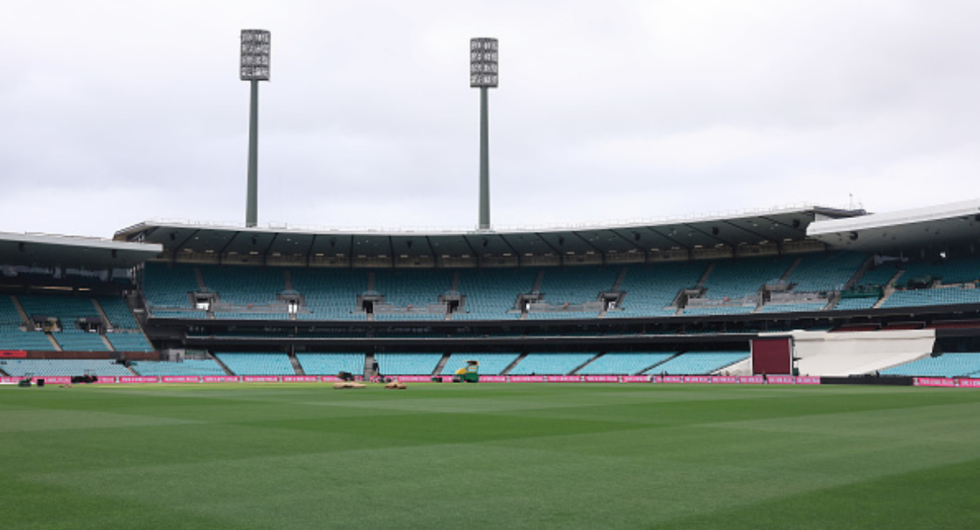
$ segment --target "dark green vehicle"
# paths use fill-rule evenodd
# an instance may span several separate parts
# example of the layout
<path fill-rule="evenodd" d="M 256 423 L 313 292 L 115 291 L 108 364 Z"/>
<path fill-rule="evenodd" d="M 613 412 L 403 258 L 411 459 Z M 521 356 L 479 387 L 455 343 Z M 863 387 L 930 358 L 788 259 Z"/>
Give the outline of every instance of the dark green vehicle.
<path fill-rule="evenodd" d="M 453 378 L 453 382 L 472 382 L 474 383 L 479 382 L 479 376 L 478 372 L 479 362 L 475 360 L 466 360 L 466 367 L 458 369 Z"/>

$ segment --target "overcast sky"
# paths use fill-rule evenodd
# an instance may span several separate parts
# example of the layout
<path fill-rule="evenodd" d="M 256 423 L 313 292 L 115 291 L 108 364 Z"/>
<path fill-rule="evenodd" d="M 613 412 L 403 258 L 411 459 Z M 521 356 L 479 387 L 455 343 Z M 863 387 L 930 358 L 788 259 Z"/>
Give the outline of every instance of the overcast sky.
<path fill-rule="evenodd" d="M 851 197 L 870 211 L 887 211 L 980 197 L 977 180 L 980 163 L 980 3 L 975 0 L 798 0 L 414 1 L 185 1 L 9 0 L 4 3 L 0 47 L 0 231 L 57 233 L 109 237 L 117 230 L 149 218 L 244 223 L 249 89 L 237 76 L 239 33 L 245 27 L 272 31 L 272 80 L 260 88 L 259 223 L 326 227 L 473 227 L 477 224 L 479 91 L 468 87 L 468 39 L 479 36 L 500 38 L 500 87 L 490 93 L 491 209 L 494 226 L 549 225 L 676 216 L 800 203 L 847 207 Z"/>

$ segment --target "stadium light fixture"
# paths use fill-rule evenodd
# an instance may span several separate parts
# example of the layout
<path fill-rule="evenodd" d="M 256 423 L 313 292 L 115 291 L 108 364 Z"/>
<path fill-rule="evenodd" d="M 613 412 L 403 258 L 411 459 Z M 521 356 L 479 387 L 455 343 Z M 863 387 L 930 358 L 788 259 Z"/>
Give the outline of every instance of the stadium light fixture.
<path fill-rule="evenodd" d="M 250 29 L 241 30 L 240 66 L 239 71 L 241 80 L 250 82 L 250 102 L 247 199 L 246 212 L 246 227 L 253 227 L 257 226 L 257 169 L 258 147 L 258 81 L 270 81 L 271 34 L 268 30 Z"/>
<path fill-rule="evenodd" d="M 493 38 L 472 38 L 470 48 L 470 83 L 471 87 L 490 88 L 496 88 L 498 85 L 498 40 Z"/>
<path fill-rule="evenodd" d="M 479 210 L 479 230 L 490 230 L 489 179 L 489 141 L 488 112 L 488 88 L 498 88 L 498 40 L 494 38 L 473 38 L 470 42 L 470 88 L 479 88 L 481 94 L 480 149 L 480 187 Z"/>

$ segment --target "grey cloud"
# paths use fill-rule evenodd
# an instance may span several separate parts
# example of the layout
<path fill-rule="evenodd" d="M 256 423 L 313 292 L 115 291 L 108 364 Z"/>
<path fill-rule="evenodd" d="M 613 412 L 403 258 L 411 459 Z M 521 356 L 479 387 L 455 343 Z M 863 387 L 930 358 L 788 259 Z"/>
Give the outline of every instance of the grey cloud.
<path fill-rule="evenodd" d="M 454 2 L 376 2 L 17 2 L 8 15 L 19 22 L 0 36 L 5 75 L 0 78 L 0 217 L 4 230 L 68 232 L 104 236 L 148 216 L 239 222 L 244 214 L 248 87 L 236 79 L 238 29 L 259 26 L 273 31 L 273 82 L 261 84 L 260 223 L 275 221 L 297 225 L 472 226 L 476 221 L 478 94 L 467 85 L 467 39 L 476 35 L 501 38 L 501 86 L 491 94 L 492 203 L 495 224 L 564 223 L 687 214 L 804 201 L 842 205 L 852 192 L 870 209 L 879 211 L 961 199 L 979 164 L 980 111 L 974 101 L 980 87 L 980 39 L 973 30 L 980 8 L 975 2 L 778 1 Z"/>

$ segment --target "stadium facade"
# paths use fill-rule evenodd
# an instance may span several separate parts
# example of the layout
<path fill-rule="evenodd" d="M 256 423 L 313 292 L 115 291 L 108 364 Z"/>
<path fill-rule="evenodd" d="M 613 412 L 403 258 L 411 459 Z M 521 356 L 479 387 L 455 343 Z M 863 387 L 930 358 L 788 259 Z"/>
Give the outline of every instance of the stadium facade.
<path fill-rule="evenodd" d="M 466 359 L 479 359 L 489 375 L 753 374 L 749 353 L 757 340 L 786 337 L 796 346 L 795 371 L 813 375 L 889 374 L 966 376 L 980 372 L 980 301 L 980 258 L 976 253 L 980 200 L 885 214 L 807 206 L 599 226 L 503 230 L 320 230 L 243 227 L 147 221 L 118 231 L 112 240 L 12 234 L 0 234 L 0 264 L 4 272 L 0 302 L 0 348 L 10 357 L 0 369 L 10 376 L 27 373 L 54 375 L 59 370 L 103 374 L 106 370 L 136 376 L 160 372 L 223 375 L 304 375 L 339 372 L 432 375 L 450 373 Z"/>

